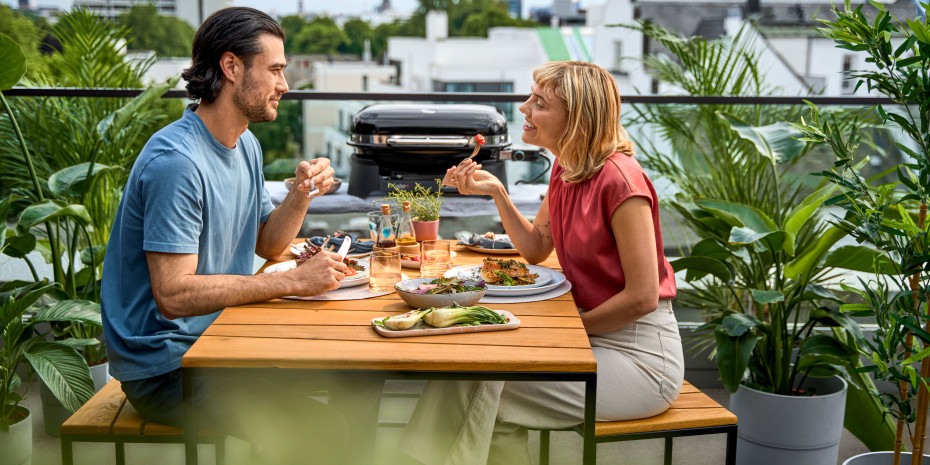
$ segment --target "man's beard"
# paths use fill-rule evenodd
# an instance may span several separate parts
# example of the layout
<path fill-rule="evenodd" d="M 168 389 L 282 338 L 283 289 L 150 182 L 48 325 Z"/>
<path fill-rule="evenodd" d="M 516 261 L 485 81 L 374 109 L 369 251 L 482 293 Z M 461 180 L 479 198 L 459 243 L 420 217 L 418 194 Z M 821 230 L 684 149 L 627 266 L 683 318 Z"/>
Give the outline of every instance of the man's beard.
<path fill-rule="evenodd" d="M 250 123 L 256 123 L 272 121 L 276 119 L 277 115 L 277 111 L 269 107 L 269 101 L 263 100 L 261 95 L 251 93 L 254 86 L 248 72 L 247 72 L 242 86 L 235 91 L 233 95 L 233 102 L 246 117 Z"/>

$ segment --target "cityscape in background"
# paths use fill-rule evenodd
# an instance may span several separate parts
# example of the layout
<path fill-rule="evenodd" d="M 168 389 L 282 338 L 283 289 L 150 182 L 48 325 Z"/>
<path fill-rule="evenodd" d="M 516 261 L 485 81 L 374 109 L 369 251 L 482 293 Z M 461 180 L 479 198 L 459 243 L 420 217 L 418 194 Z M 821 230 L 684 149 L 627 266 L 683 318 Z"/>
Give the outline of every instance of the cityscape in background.
<path fill-rule="evenodd" d="M 584 10 L 571 0 L 554 0 L 550 6 L 530 8 L 528 17 L 539 24 L 535 27 L 490 27 L 486 37 L 463 37 L 450 35 L 450 18 L 443 10 L 426 13 L 424 37 L 389 36 L 381 53 L 372 54 L 370 42 L 366 40 L 362 54 L 290 54 L 286 75 L 291 88 L 328 92 L 422 93 L 427 92 L 481 92 L 528 93 L 534 68 L 550 60 L 580 60 L 595 63 L 611 71 L 624 95 L 681 94 L 679 90 L 657 82 L 642 65 L 641 57 L 663 52 L 660 46 L 631 28 L 615 27 L 648 20 L 685 36 L 700 36 L 709 40 L 734 35 L 745 27 L 760 55 L 764 78 L 775 95 L 869 95 L 866 88 L 855 89 L 844 71 L 870 68 L 863 55 L 837 49 L 832 41 L 817 33 L 815 15 L 830 10 L 829 0 L 706 0 L 699 3 L 688 0 L 608 0 L 600 3 L 590 2 Z M 307 101 L 302 102 L 301 157 L 329 156 L 339 176 L 349 175 L 352 150 L 346 143 L 350 136 L 352 117 L 370 101 Z M 153 4 L 161 15 L 176 16 L 195 27 L 212 12 L 233 5 L 232 0 L 76 0 L 72 3 L 113 20 L 136 4 Z M 191 63 L 188 57 L 153 56 L 153 52 L 134 50 L 129 53 L 141 59 L 155 58 L 146 78 L 149 82 L 160 82 L 177 75 Z M 409 14 L 396 11 L 389 0 L 371 1 L 369 11 L 360 16 L 337 15 L 331 18 L 340 27 L 356 17 L 374 26 L 406 20 Z M 505 114 L 515 148 L 519 148 L 523 120 L 514 103 L 495 104 Z M 915 17 L 918 13 L 915 0 L 885 1 L 886 7 L 898 18 Z M 523 179 L 540 168 L 530 163 L 510 163 L 507 170 L 509 179 Z M 53 21 L 57 12 L 31 0 L 19 0 L 19 8 L 31 10 Z M 521 0 L 506 0 L 508 13 L 517 18 L 524 9 Z M 299 1 L 297 17 L 311 20 L 319 16 Z"/>

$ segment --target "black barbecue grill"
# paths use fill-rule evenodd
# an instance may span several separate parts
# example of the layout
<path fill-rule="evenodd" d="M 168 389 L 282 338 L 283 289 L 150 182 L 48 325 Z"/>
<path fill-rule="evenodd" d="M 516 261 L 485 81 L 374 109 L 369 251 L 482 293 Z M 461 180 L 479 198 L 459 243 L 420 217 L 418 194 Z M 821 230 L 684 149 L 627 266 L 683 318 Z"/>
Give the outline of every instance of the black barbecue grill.
<path fill-rule="evenodd" d="M 434 180 L 443 178 L 447 168 L 456 165 L 471 154 L 476 144 L 475 135 L 482 134 L 487 139 L 474 159 L 507 185 L 504 160 L 510 158 L 510 140 L 505 116 L 493 106 L 461 104 L 374 104 L 360 111 L 353 119 L 352 132 L 348 144 L 354 147 L 348 193 L 360 197 L 387 192 L 389 183 L 400 189 L 411 190 L 417 183 L 429 188 L 436 186 Z M 454 187 L 442 186 L 442 191 L 447 194 L 458 193 Z"/>

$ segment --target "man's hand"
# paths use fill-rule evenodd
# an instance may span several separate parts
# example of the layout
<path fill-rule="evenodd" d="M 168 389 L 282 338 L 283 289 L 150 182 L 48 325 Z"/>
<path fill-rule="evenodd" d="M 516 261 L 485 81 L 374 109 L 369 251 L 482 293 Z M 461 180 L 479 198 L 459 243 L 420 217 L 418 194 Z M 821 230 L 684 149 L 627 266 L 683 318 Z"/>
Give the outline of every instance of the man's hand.
<path fill-rule="evenodd" d="M 298 165 L 295 171 L 295 181 L 294 185 L 297 190 L 301 192 L 309 192 L 314 188 L 319 189 L 319 195 L 325 194 L 334 182 L 333 176 L 334 171 L 328 158 L 318 158 L 310 161 L 301 161 Z"/>
<path fill-rule="evenodd" d="M 338 254 L 326 251 L 321 251 L 299 266 L 292 272 L 298 283 L 299 295 L 318 295 L 331 290 L 338 289 L 340 281 L 344 280 L 347 267 L 342 261 Z"/>

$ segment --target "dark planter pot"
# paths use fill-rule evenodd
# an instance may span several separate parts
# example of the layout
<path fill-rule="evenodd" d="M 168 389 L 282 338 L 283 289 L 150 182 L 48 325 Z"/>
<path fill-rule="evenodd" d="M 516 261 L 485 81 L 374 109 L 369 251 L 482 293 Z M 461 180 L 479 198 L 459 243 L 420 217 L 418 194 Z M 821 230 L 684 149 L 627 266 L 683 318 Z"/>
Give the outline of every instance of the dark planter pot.
<path fill-rule="evenodd" d="M 771 394 L 741 386 L 737 392 L 731 395 L 730 409 L 739 418 L 739 424 L 736 460 L 738 465 L 817 465 L 837 463 L 844 418 L 847 386 L 845 381 L 837 377 L 829 378 L 809 378 L 803 389 L 815 388 L 817 396 L 790 396 Z"/>
<path fill-rule="evenodd" d="M 0 465 L 27 465 L 31 463 L 33 439 L 32 432 L 33 422 L 31 413 L 29 409 L 23 406 L 19 406 L 13 417 L 13 421 L 16 421 L 18 414 L 26 416 L 12 424 L 8 432 L 0 432 Z"/>

